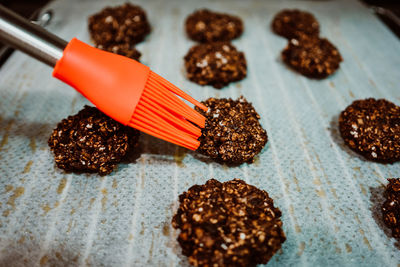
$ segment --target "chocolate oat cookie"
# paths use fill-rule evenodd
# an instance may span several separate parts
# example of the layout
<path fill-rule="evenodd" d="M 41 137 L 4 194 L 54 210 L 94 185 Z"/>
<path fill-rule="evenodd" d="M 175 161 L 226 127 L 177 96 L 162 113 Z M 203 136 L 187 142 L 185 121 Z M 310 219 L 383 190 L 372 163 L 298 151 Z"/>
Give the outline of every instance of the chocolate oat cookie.
<path fill-rule="evenodd" d="M 246 98 L 240 97 L 238 100 L 210 98 L 202 102 L 209 108 L 206 113 L 198 108 L 195 109 L 206 117 L 206 124 L 204 129 L 202 129 L 202 135 L 199 139 L 200 143 L 198 150 L 199 152 L 216 160 L 233 164 L 240 164 L 246 162 L 252 162 L 253 158 L 259 153 L 268 141 L 267 133 L 261 126 L 259 121 L 260 117 L 255 110 L 251 103 L 247 102 Z"/>
<path fill-rule="evenodd" d="M 387 180 L 389 183 L 386 187 L 384 194 L 386 200 L 382 206 L 382 210 L 383 220 L 387 227 L 389 227 L 392 231 L 392 237 L 400 239 L 400 178 L 392 178 Z"/>
<path fill-rule="evenodd" d="M 179 196 L 180 205 L 177 212 L 172 221 L 173 228 L 180 229 L 178 241 L 182 249 L 182 253 L 189 257 L 189 263 L 195 266 L 255 266 L 259 264 L 266 264 L 279 249 L 286 238 L 282 229 L 281 212 L 274 204 L 266 191 L 261 190 L 238 179 L 233 180 L 223 183 L 211 178 L 205 185 L 195 185 Z"/>
<path fill-rule="evenodd" d="M 305 11 L 297 10 L 296 9 L 292 10 L 285 9 L 277 13 L 272 22 L 272 28 L 275 33 L 289 39 L 295 38 L 302 34 L 310 36 L 319 36 L 319 24 L 315 17 L 310 13 Z"/>
<path fill-rule="evenodd" d="M 141 7 L 127 3 L 126 3 L 121 6 L 113 7 L 107 7 L 98 13 L 93 15 L 89 19 L 89 31 L 92 39 L 96 45 L 102 45 L 106 47 L 117 44 L 127 44 L 132 45 L 141 42 L 150 31 L 150 26 L 145 12 Z"/>
<path fill-rule="evenodd" d="M 385 163 L 392 163 L 400 160 L 400 107 L 384 99 L 377 100 L 372 98 L 355 101 L 350 105 L 340 114 L 339 121 L 339 129 L 345 143 L 353 150 L 370 160 Z"/>
<path fill-rule="evenodd" d="M 247 71 L 247 66 L 245 57 L 243 52 L 239 52 L 234 46 L 226 42 L 218 42 L 216 43 L 211 43 L 195 45 L 189 51 L 184 58 L 187 75 L 188 79 L 201 85 L 211 85 L 216 88 L 221 88 L 232 82 L 241 80 L 246 77 Z"/>
<path fill-rule="evenodd" d="M 243 24 L 242 20 L 238 17 L 227 14 L 219 13 L 211 11 L 206 9 L 196 11 L 188 16 L 185 23 L 186 32 L 191 39 L 195 41 L 202 42 L 229 41 L 238 37 L 242 34 L 243 30 Z"/>
<path fill-rule="evenodd" d="M 331 42 L 324 38 L 303 36 L 300 38 L 290 40 L 287 46 L 282 52 L 282 59 L 288 66 L 307 77 L 321 79 L 333 74 L 339 67 L 342 58 L 338 50 Z"/>
<path fill-rule="evenodd" d="M 141 53 L 133 47 L 128 44 L 115 44 L 113 45 L 106 46 L 100 45 L 98 45 L 97 48 L 110 52 L 127 57 L 139 61 L 140 57 L 141 57 Z"/>
<path fill-rule="evenodd" d="M 134 148 L 138 141 L 139 132 L 129 127 L 124 126 L 105 115 L 94 107 L 85 106 L 79 113 L 62 120 L 53 131 L 49 139 L 48 143 L 55 156 L 55 161 L 58 167 L 67 171 L 92 172 L 97 172 L 102 175 L 111 173 L 116 164 L 120 162 L 128 152 Z"/>

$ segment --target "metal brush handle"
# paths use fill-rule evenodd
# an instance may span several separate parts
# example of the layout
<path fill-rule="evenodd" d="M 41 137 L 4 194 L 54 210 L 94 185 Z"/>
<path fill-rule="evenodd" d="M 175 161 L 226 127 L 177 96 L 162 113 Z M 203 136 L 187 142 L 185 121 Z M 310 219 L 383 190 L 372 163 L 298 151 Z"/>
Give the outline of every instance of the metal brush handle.
<path fill-rule="evenodd" d="M 57 62 L 63 55 L 63 51 L 67 44 L 67 42 L 37 25 L 22 17 L 8 9 L 0 5 L 0 41 L 25 53 L 52 67 L 54 67 Z"/>
<path fill-rule="evenodd" d="M 371 8 L 378 14 L 386 17 L 396 24 L 399 28 L 400 26 L 400 19 L 395 13 L 390 10 L 386 8 L 375 6 Z"/>

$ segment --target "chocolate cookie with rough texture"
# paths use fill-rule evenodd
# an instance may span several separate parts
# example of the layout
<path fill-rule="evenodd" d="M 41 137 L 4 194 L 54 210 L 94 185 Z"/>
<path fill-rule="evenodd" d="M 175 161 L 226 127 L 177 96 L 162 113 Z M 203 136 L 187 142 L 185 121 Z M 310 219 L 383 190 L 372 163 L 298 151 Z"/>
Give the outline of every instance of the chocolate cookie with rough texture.
<path fill-rule="evenodd" d="M 383 220 L 387 227 L 391 229 L 393 237 L 400 239 L 400 178 L 392 178 L 388 180 L 389 184 L 386 187 L 384 194 L 386 200 L 382 206 L 382 210 Z"/>
<path fill-rule="evenodd" d="M 85 106 L 79 113 L 62 120 L 53 131 L 49 139 L 48 143 L 51 149 L 54 153 L 55 161 L 58 167 L 67 171 L 90 172 L 97 172 L 101 175 L 110 174 L 113 169 L 126 155 L 130 151 L 137 145 L 139 136 L 139 131 L 121 124 L 110 118 L 94 107 Z"/>
<path fill-rule="evenodd" d="M 223 183 L 211 178 L 205 185 L 195 185 L 179 196 L 180 205 L 177 212 L 172 221 L 173 228 L 180 229 L 178 241 L 182 249 L 182 253 L 189 258 L 189 263 L 195 266 L 255 266 L 259 264 L 266 264 L 279 249 L 286 238 L 282 229 L 281 212 L 274 204 L 266 191 L 261 190 L 238 179 L 233 180 Z"/>
<path fill-rule="evenodd" d="M 241 97 L 238 100 L 210 98 L 201 102 L 209 108 L 206 113 L 198 108 L 195 109 L 206 117 L 206 124 L 199 139 L 200 145 L 197 151 L 218 161 L 234 164 L 240 164 L 246 162 L 252 162 L 254 157 L 263 149 L 268 140 L 267 133 L 261 126 L 259 121 L 260 117 L 252 105 L 245 98 Z"/>
<path fill-rule="evenodd" d="M 282 60 L 291 68 L 307 77 L 321 79 L 333 74 L 339 67 L 342 58 L 337 48 L 328 40 L 324 38 L 314 37 L 308 37 L 304 35 L 300 38 L 290 40 L 287 46 L 282 52 Z"/>
<path fill-rule="evenodd" d="M 196 11 L 188 16 L 185 23 L 186 32 L 191 39 L 195 41 L 202 42 L 229 41 L 238 37 L 242 34 L 244 26 L 242 20 L 238 17 L 227 14 L 214 12 L 206 9 Z"/>
<path fill-rule="evenodd" d="M 247 65 L 244 53 L 239 51 L 232 45 L 226 42 L 218 42 L 216 43 L 211 43 L 195 45 L 189 51 L 184 58 L 187 76 L 188 79 L 201 85 L 211 85 L 216 88 L 221 88 L 229 84 L 229 83 L 241 80 L 247 76 Z"/>
<path fill-rule="evenodd" d="M 392 163 L 400 160 L 400 107 L 384 99 L 377 100 L 372 98 L 355 101 L 350 105 L 340 114 L 339 121 L 339 129 L 345 143 L 353 150 L 370 160 L 385 163 Z"/>
<path fill-rule="evenodd" d="M 102 45 L 106 47 L 117 44 L 126 44 L 133 45 L 142 41 L 151 29 L 145 12 L 141 7 L 127 3 L 123 4 L 123 5 L 115 7 L 107 7 L 98 13 L 92 15 L 89 19 L 89 31 L 92 39 L 96 45 Z"/>
<path fill-rule="evenodd" d="M 310 36 L 319 36 L 319 24 L 314 15 L 308 12 L 295 9 L 293 10 L 284 9 L 277 14 L 274 18 L 272 22 L 272 28 L 275 33 L 289 39 L 295 38 L 303 34 Z"/>
<path fill-rule="evenodd" d="M 133 47 L 128 44 L 116 44 L 107 46 L 99 45 L 98 44 L 97 48 L 120 55 L 139 61 L 140 57 L 141 57 L 141 53 Z"/>

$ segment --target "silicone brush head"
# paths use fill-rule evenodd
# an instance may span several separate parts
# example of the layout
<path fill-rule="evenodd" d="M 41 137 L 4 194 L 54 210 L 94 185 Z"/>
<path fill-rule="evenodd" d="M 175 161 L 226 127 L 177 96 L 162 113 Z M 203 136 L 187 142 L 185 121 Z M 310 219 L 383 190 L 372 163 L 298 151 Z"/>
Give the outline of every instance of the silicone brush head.
<path fill-rule="evenodd" d="M 179 96 L 206 111 L 206 107 L 160 76 L 153 72 L 146 66 L 134 60 L 94 48 L 74 38 L 65 48 L 63 56 L 57 63 L 54 69 L 53 76 L 67 83 L 79 91 L 103 112 L 121 123 L 132 127 L 156 137 L 193 150 L 198 149 L 201 130 L 205 125 L 205 118 L 176 96 Z"/>

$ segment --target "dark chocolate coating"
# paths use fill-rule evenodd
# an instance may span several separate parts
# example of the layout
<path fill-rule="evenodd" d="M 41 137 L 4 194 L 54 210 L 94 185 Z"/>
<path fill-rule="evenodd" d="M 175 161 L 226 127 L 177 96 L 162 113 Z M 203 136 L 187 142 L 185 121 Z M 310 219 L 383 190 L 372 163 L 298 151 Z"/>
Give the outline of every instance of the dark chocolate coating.
<path fill-rule="evenodd" d="M 255 110 L 251 103 L 247 102 L 246 98 L 240 97 L 238 100 L 210 98 L 202 102 L 209 108 L 206 113 L 197 108 L 195 108 L 206 117 L 206 127 L 202 130 L 202 134 L 199 139 L 200 145 L 197 151 L 218 161 L 234 164 L 240 164 L 246 162 L 252 162 L 254 157 L 263 149 L 268 140 L 267 133 L 261 126 L 259 121 L 260 117 Z"/>
<path fill-rule="evenodd" d="M 349 147 L 369 160 L 386 163 L 392 163 L 400 160 L 400 107 L 384 99 L 377 100 L 372 98 L 362 100 L 356 100 L 341 113 L 339 119 L 339 127 L 341 135 L 346 143 Z"/>
<path fill-rule="evenodd" d="M 133 45 L 142 41 L 146 35 L 150 33 L 151 28 L 145 12 L 141 7 L 127 3 L 123 4 L 123 5 L 115 7 L 107 7 L 98 13 L 92 15 L 89 19 L 89 31 L 92 39 L 96 45 L 102 45 L 106 47 L 117 44 L 126 44 Z"/>
<path fill-rule="evenodd" d="M 178 241 L 182 249 L 182 253 L 188 257 L 189 263 L 195 266 L 241 266 L 245 267 L 260 264 L 266 264 L 279 249 L 286 238 L 282 229 L 281 212 L 274 204 L 266 191 L 261 190 L 238 179 L 233 180 L 223 183 L 211 178 L 205 185 L 195 185 L 179 196 L 180 205 L 177 212 L 172 221 L 173 228 L 180 229 Z"/>
<path fill-rule="evenodd" d="M 339 67 L 342 58 L 338 50 L 331 42 L 324 38 L 302 36 L 301 38 L 290 40 L 287 46 L 282 52 L 282 60 L 290 67 L 294 70 L 310 78 L 322 79 L 334 73 Z"/>
<path fill-rule="evenodd" d="M 226 42 L 218 42 L 216 43 L 211 43 L 195 45 L 189 51 L 184 58 L 187 76 L 188 79 L 201 85 L 211 85 L 216 88 L 221 88 L 229 84 L 229 83 L 241 80 L 247 76 L 247 65 L 244 53 L 239 51 L 232 45 Z"/>
<path fill-rule="evenodd" d="M 296 9 L 292 10 L 285 9 L 276 14 L 272 22 L 272 28 L 275 33 L 289 39 L 295 38 L 299 36 L 304 34 L 310 36 L 319 36 L 319 24 L 315 17 L 310 13 L 305 11 L 297 10 Z"/>
<path fill-rule="evenodd" d="M 185 24 L 186 31 L 188 35 L 192 40 L 205 43 L 205 42 L 228 41 L 237 38 L 242 34 L 243 30 L 243 24 L 242 20 L 238 17 L 227 14 L 214 12 L 206 9 L 196 11 L 187 17 Z"/>
<path fill-rule="evenodd" d="M 104 114 L 94 107 L 85 106 L 79 113 L 62 120 L 53 131 L 48 141 L 49 146 L 54 153 L 55 162 L 58 167 L 67 171 L 88 172 L 96 172 L 102 175 L 111 173 L 114 168 L 126 155 L 130 151 L 137 145 L 139 136 L 139 131 L 121 124 L 115 121 Z"/>

